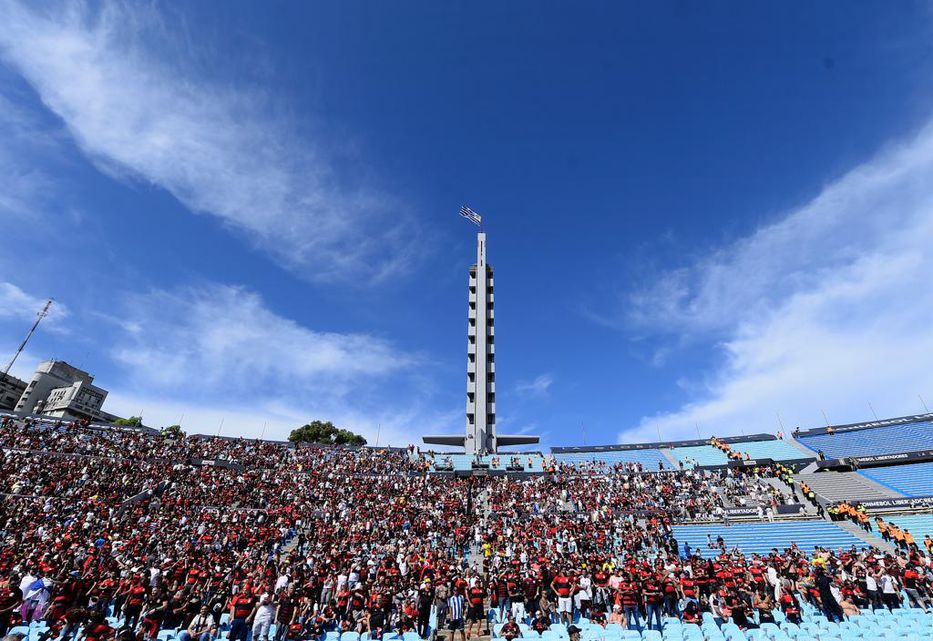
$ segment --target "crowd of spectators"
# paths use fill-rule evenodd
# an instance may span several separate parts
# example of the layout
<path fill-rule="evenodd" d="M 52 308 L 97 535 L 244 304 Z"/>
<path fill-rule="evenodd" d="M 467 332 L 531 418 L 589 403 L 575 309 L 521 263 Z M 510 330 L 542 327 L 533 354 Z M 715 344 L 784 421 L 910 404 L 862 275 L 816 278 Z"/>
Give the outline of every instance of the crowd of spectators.
<path fill-rule="evenodd" d="M 706 617 L 747 627 L 767 622 L 777 608 L 793 621 L 805 601 L 834 619 L 857 615 L 861 608 L 898 607 L 902 588 L 915 607 L 930 608 L 930 556 L 916 545 L 891 555 L 872 550 L 783 549 L 761 557 L 723 548 L 711 559 L 678 544 L 673 535 L 674 522 L 706 519 L 729 503 L 776 506 L 793 498 L 768 481 L 782 476 L 778 468 L 648 471 L 626 466 L 556 468 L 544 475 L 460 476 L 429 474 L 414 450 L 304 446 L 241 439 L 165 437 L 136 430 L 97 429 L 81 424 L 53 425 L 4 418 L 0 424 L 0 632 L 39 621 L 43 637 L 106 641 L 117 636 L 152 641 L 169 631 L 181 641 L 321 639 L 329 632 L 355 632 L 376 639 L 409 631 L 426 638 L 439 630 L 462 640 L 489 633 L 489 612 L 500 637 L 513 638 L 585 617 L 596 624 L 660 628 L 663 615 L 696 622 Z"/>

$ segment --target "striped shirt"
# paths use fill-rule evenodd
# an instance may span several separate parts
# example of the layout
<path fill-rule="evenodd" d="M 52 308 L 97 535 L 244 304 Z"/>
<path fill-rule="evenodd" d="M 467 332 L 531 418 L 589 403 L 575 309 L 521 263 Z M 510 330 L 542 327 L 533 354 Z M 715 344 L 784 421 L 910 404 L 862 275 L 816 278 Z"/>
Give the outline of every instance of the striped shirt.
<path fill-rule="evenodd" d="M 464 597 L 459 594 L 455 594 L 448 599 L 448 619 L 452 621 L 460 620 L 464 618 Z"/>

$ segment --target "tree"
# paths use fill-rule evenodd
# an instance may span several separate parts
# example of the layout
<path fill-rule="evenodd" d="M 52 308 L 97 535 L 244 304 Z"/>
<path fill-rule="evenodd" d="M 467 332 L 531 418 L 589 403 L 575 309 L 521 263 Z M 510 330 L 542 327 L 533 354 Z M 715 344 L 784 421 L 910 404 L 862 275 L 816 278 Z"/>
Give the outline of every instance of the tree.
<path fill-rule="evenodd" d="M 178 424 L 173 424 L 175 425 L 166 426 L 161 429 L 160 433 L 162 437 L 171 438 L 185 438 L 185 433 Z"/>
<path fill-rule="evenodd" d="M 124 418 L 118 419 L 114 422 L 114 425 L 122 426 L 137 427 L 142 427 L 142 421 L 141 417 L 137 416 L 131 416 L 131 417 L 123 419 Z"/>
<path fill-rule="evenodd" d="M 289 436 L 289 441 L 293 443 L 308 443 L 361 446 L 366 445 L 367 441 L 364 437 L 347 430 L 338 428 L 329 421 L 314 420 L 292 431 Z"/>

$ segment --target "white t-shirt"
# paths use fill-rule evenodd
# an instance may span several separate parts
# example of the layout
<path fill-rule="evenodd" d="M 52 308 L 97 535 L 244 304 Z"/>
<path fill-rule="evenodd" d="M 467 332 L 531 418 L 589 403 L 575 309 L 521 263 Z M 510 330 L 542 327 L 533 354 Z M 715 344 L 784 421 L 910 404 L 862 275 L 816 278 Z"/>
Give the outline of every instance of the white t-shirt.
<path fill-rule="evenodd" d="M 891 576 L 886 574 L 881 576 L 881 582 L 882 592 L 888 594 L 892 594 L 897 592 L 896 583 L 895 579 Z"/>
<path fill-rule="evenodd" d="M 274 617 L 276 608 L 271 602 L 258 606 L 256 614 L 254 619 L 254 623 L 262 623 L 271 622 Z"/>

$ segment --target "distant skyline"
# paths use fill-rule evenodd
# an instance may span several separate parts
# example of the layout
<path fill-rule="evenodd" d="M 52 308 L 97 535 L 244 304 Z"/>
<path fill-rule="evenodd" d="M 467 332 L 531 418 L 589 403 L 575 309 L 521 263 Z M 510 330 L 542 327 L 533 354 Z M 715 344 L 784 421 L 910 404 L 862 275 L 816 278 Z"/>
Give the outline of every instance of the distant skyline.
<path fill-rule="evenodd" d="M 293 428 L 317 417 L 393 445 L 420 443 L 421 434 L 464 431 L 468 266 L 474 261 L 475 227 L 457 214 L 463 204 L 483 215 L 496 282 L 497 421 L 500 432 L 541 434 L 543 446 L 605 444 L 765 432 L 853 422 L 923 412 L 921 397 L 933 403 L 933 290 L 933 13 L 928 2 L 792 5 L 780 3 L 682 5 L 507 3 L 31 3 L 0 0 L 0 356 L 5 366 L 47 297 L 57 303 L 12 373 L 27 379 L 39 361 L 57 357 L 90 372 L 110 394 L 105 410 L 214 434 L 283 437 Z"/>

